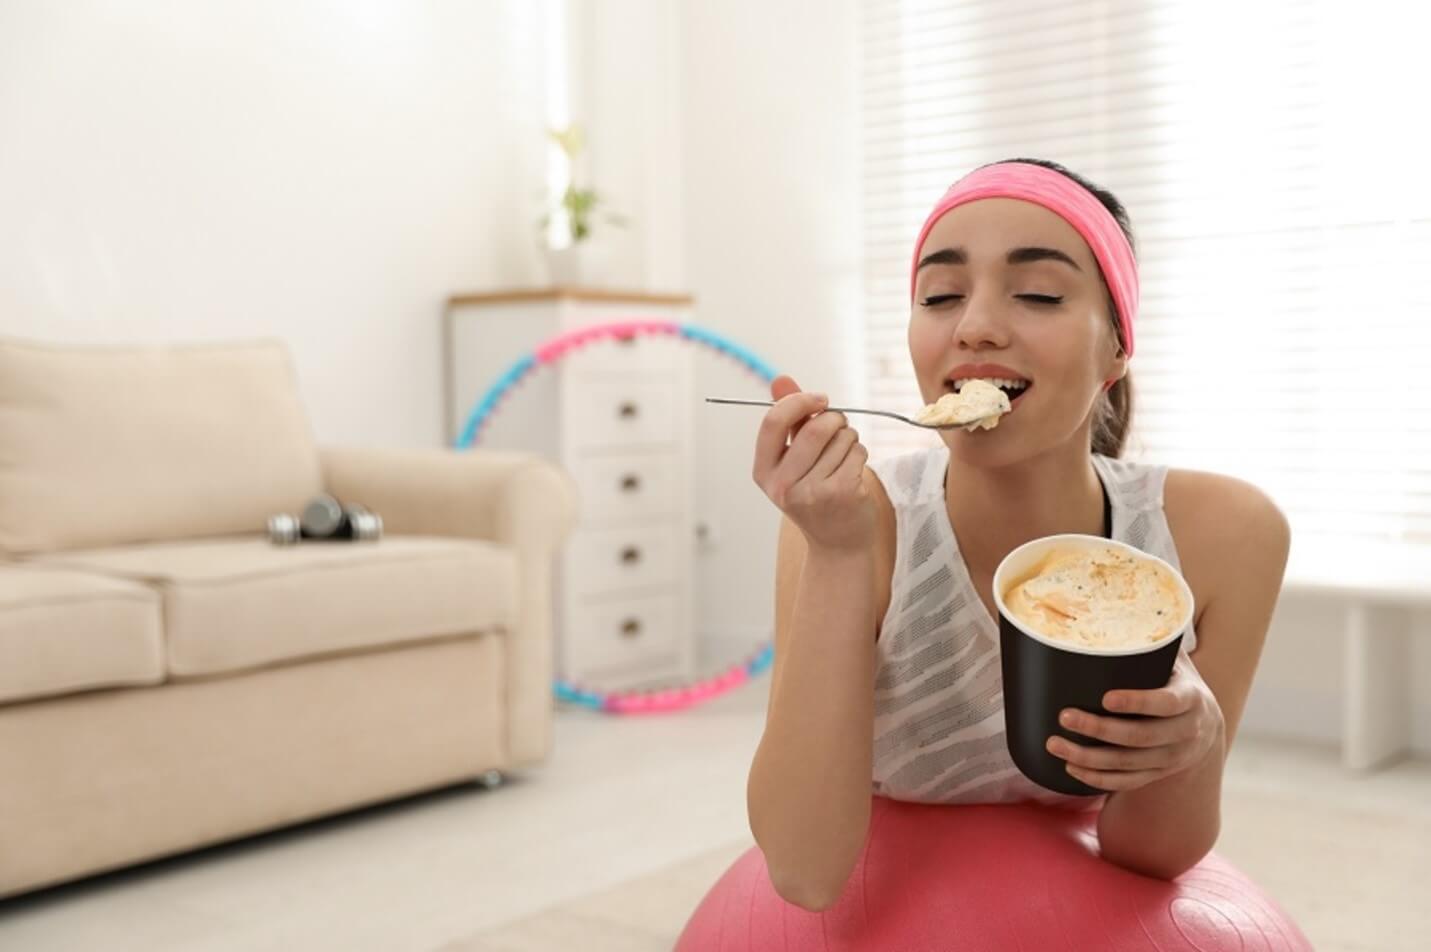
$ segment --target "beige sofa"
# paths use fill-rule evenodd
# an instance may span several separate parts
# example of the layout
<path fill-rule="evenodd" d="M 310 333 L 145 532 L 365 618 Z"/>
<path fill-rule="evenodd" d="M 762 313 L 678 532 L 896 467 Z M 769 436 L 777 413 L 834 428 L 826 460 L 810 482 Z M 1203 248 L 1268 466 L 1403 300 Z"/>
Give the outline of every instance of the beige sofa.
<path fill-rule="evenodd" d="M 575 522 L 575 493 L 562 471 L 531 456 L 490 452 L 319 449 L 304 413 L 289 355 L 277 341 L 161 347 L 76 347 L 0 339 L 0 896 L 398 796 L 538 763 L 550 749 L 552 718 L 551 574 L 554 558 Z M 386 532 L 381 542 L 272 545 L 262 533 L 269 515 L 298 511 L 323 489 L 382 515 Z"/>

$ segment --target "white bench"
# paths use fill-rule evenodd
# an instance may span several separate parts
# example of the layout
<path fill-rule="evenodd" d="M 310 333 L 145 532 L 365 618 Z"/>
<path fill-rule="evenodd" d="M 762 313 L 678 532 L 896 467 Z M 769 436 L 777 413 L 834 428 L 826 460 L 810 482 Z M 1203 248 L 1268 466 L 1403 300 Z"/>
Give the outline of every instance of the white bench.
<path fill-rule="evenodd" d="M 1343 605 L 1343 658 L 1342 763 L 1348 768 L 1365 770 L 1396 760 L 1411 747 L 1412 706 L 1409 646 L 1413 612 L 1431 606 L 1431 548 L 1372 543 L 1341 547 L 1294 543 L 1283 587 L 1285 593 L 1331 596 Z"/>

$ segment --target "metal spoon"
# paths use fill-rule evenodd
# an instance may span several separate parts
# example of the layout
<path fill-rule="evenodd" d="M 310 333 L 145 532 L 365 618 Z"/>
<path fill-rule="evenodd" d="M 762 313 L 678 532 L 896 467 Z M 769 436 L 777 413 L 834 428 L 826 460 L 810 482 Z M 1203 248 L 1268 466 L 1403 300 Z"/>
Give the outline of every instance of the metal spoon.
<path fill-rule="evenodd" d="M 838 407 L 828 407 L 824 412 L 831 411 L 882 416 L 898 420 L 915 427 L 936 430 L 945 430 L 971 426 L 979 423 L 983 420 L 1002 415 L 999 412 L 956 423 L 934 424 L 922 423 L 895 412 L 869 409 Z M 774 405 L 772 401 L 762 401 L 706 397 L 707 403 L 770 407 Z"/>

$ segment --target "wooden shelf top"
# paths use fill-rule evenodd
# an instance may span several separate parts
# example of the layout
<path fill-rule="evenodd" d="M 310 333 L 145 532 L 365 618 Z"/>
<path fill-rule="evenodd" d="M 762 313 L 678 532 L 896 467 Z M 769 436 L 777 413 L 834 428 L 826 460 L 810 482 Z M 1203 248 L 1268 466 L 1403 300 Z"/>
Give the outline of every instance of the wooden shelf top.
<path fill-rule="evenodd" d="M 447 308 L 470 305 L 483 305 L 564 300 L 574 300 L 588 302 L 624 304 L 691 305 L 694 299 L 688 294 L 664 293 L 573 287 L 547 287 L 458 294 L 448 297 Z"/>

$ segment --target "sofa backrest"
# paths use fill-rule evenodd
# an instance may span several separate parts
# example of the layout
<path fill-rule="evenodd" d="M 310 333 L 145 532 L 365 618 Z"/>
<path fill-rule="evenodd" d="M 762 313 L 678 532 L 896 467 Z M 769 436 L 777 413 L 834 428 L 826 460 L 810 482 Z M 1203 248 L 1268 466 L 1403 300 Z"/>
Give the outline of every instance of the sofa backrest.
<path fill-rule="evenodd" d="M 322 487 L 319 454 L 298 390 L 296 376 L 286 345 L 273 339 L 213 344 L 114 346 L 49 344 L 0 337 L 0 550 L 15 554 L 262 531 L 270 514 L 298 511 Z"/>

